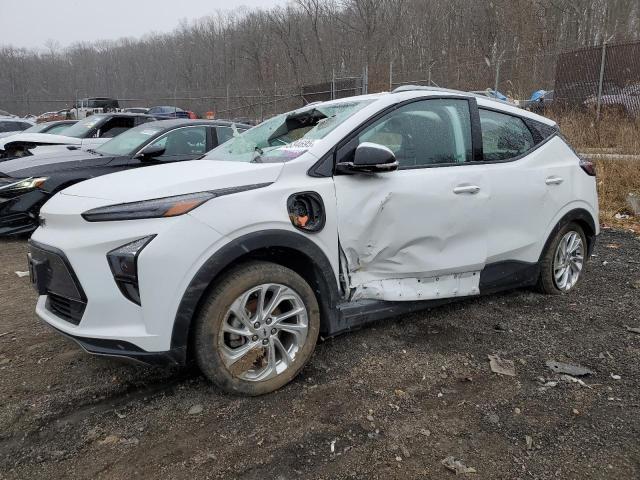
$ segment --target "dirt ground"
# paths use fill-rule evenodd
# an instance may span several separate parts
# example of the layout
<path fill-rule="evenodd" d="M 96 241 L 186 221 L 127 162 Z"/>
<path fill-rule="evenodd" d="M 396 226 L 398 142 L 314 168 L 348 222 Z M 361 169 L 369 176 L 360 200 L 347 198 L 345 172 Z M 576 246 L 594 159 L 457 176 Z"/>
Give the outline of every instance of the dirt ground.
<path fill-rule="evenodd" d="M 640 336 L 625 327 L 640 327 L 640 239 L 629 232 L 604 230 L 583 282 L 570 295 L 551 297 L 524 290 L 469 300 L 391 321 L 320 343 L 309 365 L 292 384 L 273 394 L 258 398 L 241 398 L 220 394 L 195 371 L 154 369 L 90 356 L 43 325 L 33 313 L 36 296 L 26 278 L 18 278 L 14 271 L 25 270 L 25 241 L 0 241 L 0 478 L 160 478 L 333 479 L 454 478 L 440 461 L 451 455 L 478 472 L 467 476 L 478 479 L 557 478 L 640 478 Z M 580 378 L 587 386 L 564 380 L 545 366 L 547 359 L 588 366 L 595 374 Z M 491 373 L 487 357 L 490 353 L 515 362 L 514 377 Z"/>

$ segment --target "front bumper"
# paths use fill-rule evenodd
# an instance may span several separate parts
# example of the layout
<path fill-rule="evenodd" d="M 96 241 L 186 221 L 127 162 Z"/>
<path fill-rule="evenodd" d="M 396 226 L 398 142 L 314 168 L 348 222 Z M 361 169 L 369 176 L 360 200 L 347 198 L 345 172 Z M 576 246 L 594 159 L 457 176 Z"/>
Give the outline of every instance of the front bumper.
<path fill-rule="evenodd" d="M 0 191 L 0 236 L 11 236 L 25 234 L 33 232 L 38 226 L 38 214 L 41 206 L 50 198 L 50 194 L 38 189 L 15 195 L 10 193 Z"/>
<path fill-rule="evenodd" d="M 186 342 L 173 342 L 173 330 L 177 308 L 191 279 L 199 267 L 201 255 L 209 256 L 208 250 L 225 241 L 219 233 L 188 214 L 169 218 L 114 222 L 86 222 L 79 213 L 106 204 L 105 200 L 57 194 L 46 204 L 41 213 L 45 223 L 31 236 L 31 245 L 64 257 L 64 261 L 53 261 L 57 266 L 55 278 L 68 286 L 60 289 L 60 283 L 43 283 L 38 289 L 40 294 L 35 313 L 51 327 L 78 342 L 86 351 L 97 354 L 131 358 L 148 363 L 183 364 L 186 351 Z M 157 236 L 144 249 L 138 259 L 138 271 L 141 305 L 134 303 L 122 294 L 114 278 L 106 256 L 108 252 L 138 239 L 152 234 Z M 66 288 L 73 283 L 76 288 Z M 82 311 L 82 302 L 86 302 Z"/>
<path fill-rule="evenodd" d="M 61 335 L 74 341 L 86 352 L 95 355 L 120 358 L 126 359 L 153 366 L 182 366 L 186 364 L 186 346 L 175 348 L 162 352 L 148 352 L 131 343 L 125 341 L 109 339 L 90 338 L 73 335 L 58 329 L 47 322 L 49 327 Z"/>

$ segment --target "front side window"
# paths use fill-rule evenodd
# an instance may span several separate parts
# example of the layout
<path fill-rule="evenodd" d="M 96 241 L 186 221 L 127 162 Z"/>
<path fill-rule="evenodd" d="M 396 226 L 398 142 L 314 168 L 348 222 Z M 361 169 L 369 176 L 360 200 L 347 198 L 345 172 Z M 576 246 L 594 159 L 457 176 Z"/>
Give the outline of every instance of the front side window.
<path fill-rule="evenodd" d="M 346 100 L 342 101 L 308 106 L 295 111 L 279 115 L 241 134 L 237 134 L 235 125 L 231 126 L 235 137 L 211 151 L 205 158 L 212 160 L 270 163 L 289 161 L 298 157 L 311 148 L 315 142 L 323 138 L 352 115 L 372 102 L 368 100 Z"/>
<path fill-rule="evenodd" d="M 386 146 L 394 152 L 400 168 L 408 168 L 443 164 L 457 164 L 472 161 L 471 126 L 468 100 L 446 99 L 433 99 L 418 101 L 402 106 L 375 122 L 359 135 L 357 143 L 370 142 Z"/>
<path fill-rule="evenodd" d="M 206 127 L 200 126 L 198 127 L 179 128 L 165 135 L 150 145 L 163 147 L 165 150 L 159 158 L 164 158 L 180 156 L 186 156 L 201 155 L 206 152 Z"/>
<path fill-rule="evenodd" d="M 479 111 L 482 134 L 483 156 L 483 161 L 495 161 L 506 160 L 517 157 L 527 152 L 533 147 L 535 143 L 531 132 L 522 120 L 518 117 L 484 109 L 480 109 Z"/>

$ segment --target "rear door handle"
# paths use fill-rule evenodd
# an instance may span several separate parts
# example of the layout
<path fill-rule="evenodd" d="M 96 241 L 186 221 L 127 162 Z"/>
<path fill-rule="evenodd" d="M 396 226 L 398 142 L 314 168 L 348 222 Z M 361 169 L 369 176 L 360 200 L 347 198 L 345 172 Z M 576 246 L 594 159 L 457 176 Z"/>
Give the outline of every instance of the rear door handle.
<path fill-rule="evenodd" d="M 545 182 L 548 185 L 558 185 L 562 183 L 564 181 L 563 178 L 555 176 L 551 176 L 546 179 Z"/>
<path fill-rule="evenodd" d="M 478 193 L 480 191 L 480 187 L 473 185 L 461 185 L 456 187 L 455 187 L 453 191 L 456 194 L 464 194 L 462 193 L 474 194 Z"/>

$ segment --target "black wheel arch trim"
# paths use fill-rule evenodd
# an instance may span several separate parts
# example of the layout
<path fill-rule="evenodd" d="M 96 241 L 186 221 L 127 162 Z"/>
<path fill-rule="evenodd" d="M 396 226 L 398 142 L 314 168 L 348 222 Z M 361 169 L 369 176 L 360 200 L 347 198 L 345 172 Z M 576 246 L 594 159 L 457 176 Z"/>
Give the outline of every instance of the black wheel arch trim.
<path fill-rule="evenodd" d="M 305 257 L 315 272 L 314 281 L 311 285 L 317 297 L 321 313 L 321 330 L 332 323 L 331 318 L 337 314 L 335 306 L 339 303 L 339 289 L 335 273 L 328 258 L 320 248 L 303 234 L 285 230 L 273 229 L 250 233 L 233 240 L 214 253 L 199 269 L 184 292 L 175 317 L 171 339 L 171 350 L 183 352 L 186 360 L 186 356 L 192 322 L 197 314 L 207 291 L 220 274 L 243 257 L 250 257 L 252 252 L 283 248 L 293 250 Z"/>
<path fill-rule="evenodd" d="M 542 258 L 553 240 L 558 231 L 570 222 L 577 222 L 588 227 L 591 231 L 584 231 L 587 241 L 587 253 L 585 260 L 589 259 L 595 246 L 596 240 L 596 222 L 590 212 L 583 208 L 576 208 L 568 212 L 559 220 L 551 231 L 540 254 L 539 261 L 542 261 Z"/>

